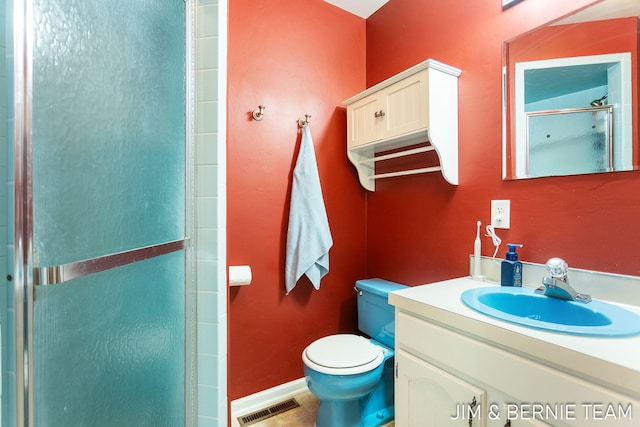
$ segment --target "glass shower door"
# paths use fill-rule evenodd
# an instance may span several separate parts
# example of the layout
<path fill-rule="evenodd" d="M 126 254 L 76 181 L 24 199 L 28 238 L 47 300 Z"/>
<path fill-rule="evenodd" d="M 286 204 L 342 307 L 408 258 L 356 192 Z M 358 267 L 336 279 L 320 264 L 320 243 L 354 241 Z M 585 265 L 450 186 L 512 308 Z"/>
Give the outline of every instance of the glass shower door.
<path fill-rule="evenodd" d="M 187 219 L 186 80 L 186 5 L 185 0 L 109 2 L 89 0 L 20 0 L 15 2 L 16 100 L 15 106 L 16 264 L 16 343 L 17 423 L 26 426 L 181 426 L 185 424 L 186 332 Z"/>

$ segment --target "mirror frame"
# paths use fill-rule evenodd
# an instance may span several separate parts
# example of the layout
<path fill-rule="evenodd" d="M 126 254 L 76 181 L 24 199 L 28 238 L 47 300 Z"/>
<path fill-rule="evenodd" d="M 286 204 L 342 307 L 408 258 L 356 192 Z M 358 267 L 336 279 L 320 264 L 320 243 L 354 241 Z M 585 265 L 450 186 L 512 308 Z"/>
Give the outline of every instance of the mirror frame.
<path fill-rule="evenodd" d="M 523 41 L 527 37 L 531 38 L 545 28 L 559 25 L 580 23 L 636 16 L 640 20 L 640 4 L 631 8 L 631 14 L 628 7 L 623 7 L 626 3 L 622 0 L 599 0 L 537 27 L 511 38 L 503 42 L 502 53 L 503 62 L 502 73 L 502 94 L 503 98 L 502 113 L 502 180 L 513 180 L 529 178 L 516 174 L 515 119 L 515 64 L 516 60 L 510 57 L 509 44 L 518 40 Z M 631 92 L 632 102 L 631 109 L 632 143 L 631 158 L 626 164 L 632 166 L 615 170 L 618 171 L 637 170 L 640 163 L 638 151 L 639 116 L 638 101 L 640 94 L 638 78 L 638 67 L 640 60 L 640 42 L 636 39 L 629 38 L 630 42 L 626 43 L 620 51 L 632 51 L 632 69 L 631 73 L 632 85 Z M 586 51 L 585 55 L 611 53 L 611 49 L 599 50 L 605 47 L 596 47 Z M 640 21 L 636 21 L 636 28 L 640 28 Z M 625 48 L 633 42 L 633 49 Z M 570 54 L 567 56 L 582 56 L 579 54 Z M 555 54 L 552 58 L 557 58 L 561 55 Z"/>

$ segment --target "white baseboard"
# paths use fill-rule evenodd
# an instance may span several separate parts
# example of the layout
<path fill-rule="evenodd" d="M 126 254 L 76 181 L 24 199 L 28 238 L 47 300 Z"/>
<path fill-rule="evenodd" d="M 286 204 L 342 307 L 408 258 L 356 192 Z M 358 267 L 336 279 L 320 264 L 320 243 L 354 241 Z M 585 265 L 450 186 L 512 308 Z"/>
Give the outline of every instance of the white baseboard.
<path fill-rule="evenodd" d="M 239 427 L 238 417 L 255 411 L 290 398 L 298 394 L 308 391 L 304 377 L 300 378 L 251 395 L 240 398 L 232 401 L 230 405 L 232 427 Z"/>

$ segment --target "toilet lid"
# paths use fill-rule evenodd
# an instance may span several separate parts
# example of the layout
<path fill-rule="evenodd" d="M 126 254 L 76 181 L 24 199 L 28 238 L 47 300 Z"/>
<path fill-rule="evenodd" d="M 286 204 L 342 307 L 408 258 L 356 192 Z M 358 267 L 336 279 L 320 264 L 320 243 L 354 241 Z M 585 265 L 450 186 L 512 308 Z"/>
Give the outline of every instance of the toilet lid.
<path fill-rule="evenodd" d="M 347 334 L 339 334 L 325 337 L 317 340 L 308 346 L 306 350 L 306 356 L 313 362 L 319 365 L 332 368 L 349 368 L 367 364 L 375 360 L 381 354 L 381 349 L 362 337 L 357 335 Z"/>

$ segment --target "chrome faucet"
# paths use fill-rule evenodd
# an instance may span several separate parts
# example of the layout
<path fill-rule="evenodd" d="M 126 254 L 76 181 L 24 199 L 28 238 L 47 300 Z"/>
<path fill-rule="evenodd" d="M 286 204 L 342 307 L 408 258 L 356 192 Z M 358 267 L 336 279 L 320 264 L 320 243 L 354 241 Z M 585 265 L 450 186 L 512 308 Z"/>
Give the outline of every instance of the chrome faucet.
<path fill-rule="evenodd" d="M 549 273 L 549 277 L 544 277 L 542 281 L 542 286 L 536 289 L 535 293 L 540 293 L 547 296 L 566 300 L 579 301 L 577 302 L 588 303 L 593 299 L 588 295 L 579 293 L 572 288 L 569 284 L 568 277 L 568 265 L 562 258 L 552 258 L 547 261 L 546 266 Z"/>

